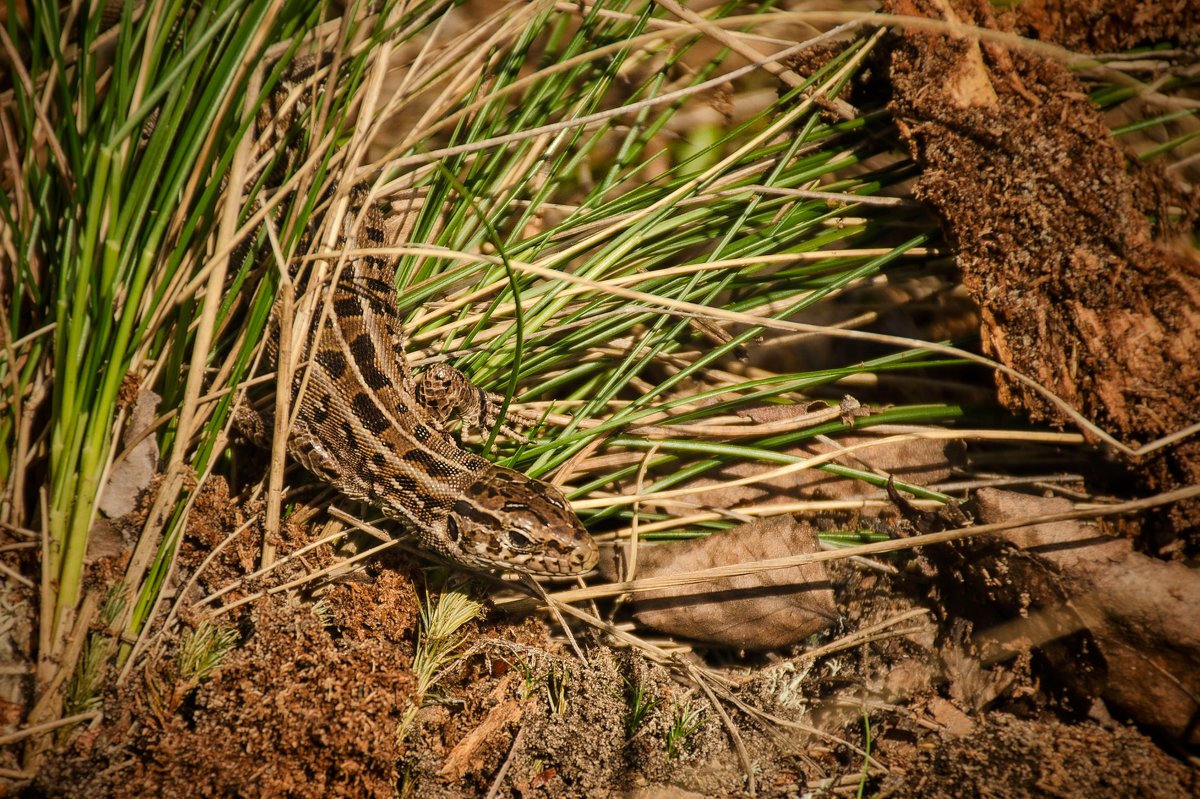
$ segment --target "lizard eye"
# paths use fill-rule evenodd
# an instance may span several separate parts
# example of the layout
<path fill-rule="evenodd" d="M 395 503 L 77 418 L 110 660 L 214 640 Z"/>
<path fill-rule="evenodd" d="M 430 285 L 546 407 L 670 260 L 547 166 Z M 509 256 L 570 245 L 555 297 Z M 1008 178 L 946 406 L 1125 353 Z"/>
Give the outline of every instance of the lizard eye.
<path fill-rule="evenodd" d="M 513 549 L 520 550 L 531 548 L 531 540 L 524 534 L 515 530 L 511 530 L 506 533 L 507 542 Z"/>

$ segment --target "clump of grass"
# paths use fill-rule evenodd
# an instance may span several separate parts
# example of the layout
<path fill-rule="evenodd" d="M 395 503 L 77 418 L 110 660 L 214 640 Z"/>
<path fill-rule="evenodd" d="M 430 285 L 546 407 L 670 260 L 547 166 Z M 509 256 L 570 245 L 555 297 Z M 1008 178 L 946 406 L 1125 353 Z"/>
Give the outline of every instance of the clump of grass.
<path fill-rule="evenodd" d="M 205 619 L 182 639 L 178 659 L 178 670 L 180 678 L 186 683 L 198 683 L 208 678 L 217 668 L 237 643 L 238 635 L 236 630 L 221 627 Z"/>
<path fill-rule="evenodd" d="M 569 687 L 573 677 L 572 668 L 574 661 L 565 661 L 558 657 L 540 650 L 532 649 L 533 656 L 530 660 L 520 654 L 512 660 L 505 658 L 505 662 L 521 674 L 520 699 L 525 701 L 544 691 L 547 706 L 552 714 L 560 716 L 567 714 Z"/>
<path fill-rule="evenodd" d="M 4 485 L 0 522 L 19 529 L 38 529 L 45 543 L 39 568 L 38 686 L 63 685 L 62 674 L 75 674 L 68 705 L 90 704 L 97 661 L 117 657 L 118 671 L 134 650 L 118 641 L 138 639 L 157 607 L 196 492 L 224 457 L 228 414 L 262 338 L 273 297 L 272 275 L 251 279 L 256 263 L 230 258 L 253 203 L 242 203 L 246 174 L 233 174 L 252 137 L 255 116 L 305 39 L 309 48 L 381 38 L 389 3 L 346 20 L 346 42 L 311 38 L 327 13 L 321 0 L 232 0 L 161 6 L 124 3 L 116 26 L 105 30 L 101 3 L 66 6 L 47 0 L 31 0 L 26 13 L 7 16 L 4 64 L 20 63 L 1 98 L 6 162 L 15 167 L 0 196 L 1 271 L 13 277 L 0 298 L 3 329 L 0 363 L 0 480 Z M 155 427 L 165 469 L 121 580 L 122 600 L 105 604 L 104 633 L 88 633 L 91 592 L 107 590 L 84 579 L 85 557 L 106 479 L 121 456 L 122 436 L 137 394 L 151 389 L 163 397 Z M 37 723 L 62 713 L 60 696 L 36 696 Z M 346 117 L 333 102 L 329 126 L 345 126 Z M 71 653 L 83 653 L 82 670 Z"/>
<path fill-rule="evenodd" d="M 101 681 L 111 648 L 106 638 L 98 635 L 89 635 L 74 673 L 68 686 L 64 706 L 64 715 L 69 716 L 95 709 L 99 706 Z"/>
<path fill-rule="evenodd" d="M 112 656 L 116 645 L 111 636 L 101 631 L 88 632 L 80 657 L 68 685 L 63 708 L 64 715 L 69 716 L 95 709 L 98 705 L 104 678 L 108 674 Z M 109 589 L 100 609 L 98 619 L 101 630 L 108 630 L 127 608 L 127 593 L 122 582 L 118 581 Z"/>
<path fill-rule="evenodd" d="M 685 754 L 689 746 L 690 739 L 700 730 L 704 723 L 704 714 L 702 709 L 686 700 L 673 703 L 671 710 L 671 720 L 665 737 L 664 746 L 667 758 L 672 760 L 680 757 Z"/>
<path fill-rule="evenodd" d="M 146 669 L 141 676 L 140 687 L 148 708 L 160 722 L 165 724 L 190 694 L 204 681 L 210 678 L 237 644 L 238 635 L 236 630 L 222 627 L 209 620 L 205 620 L 182 636 L 173 667 Z"/>
<path fill-rule="evenodd" d="M 318 619 L 324 628 L 332 628 L 336 619 L 335 614 L 331 606 L 323 600 L 314 603 L 311 607 L 311 611 Z"/>
<path fill-rule="evenodd" d="M 644 684 L 641 680 L 626 680 L 627 697 L 629 710 L 629 715 L 626 722 L 626 738 L 631 740 L 648 716 L 662 701 L 662 697 L 649 697 Z"/>
<path fill-rule="evenodd" d="M 428 596 L 420 603 L 420 621 L 413 664 L 413 671 L 418 681 L 417 694 L 423 698 L 437 682 L 447 667 L 460 656 L 466 633 L 461 629 L 468 623 L 482 616 L 483 604 L 456 590 L 443 592 L 431 601 Z"/>
<path fill-rule="evenodd" d="M 551 668 L 546 678 L 547 700 L 548 706 L 552 714 L 562 716 L 566 714 L 568 708 L 567 693 L 568 685 L 571 679 L 571 670 L 566 664 L 555 663 Z"/>
<path fill-rule="evenodd" d="M 540 685 L 544 683 L 544 677 L 539 676 L 532 664 L 522 657 L 516 657 L 516 666 L 522 675 L 521 692 L 520 696 L 522 700 L 526 700 L 533 696 L 537 691 Z"/>
<path fill-rule="evenodd" d="M 458 591 L 445 591 L 432 600 L 427 594 L 419 603 L 419 621 L 412 670 L 418 681 L 414 700 L 405 711 L 397 728 L 397 739 L 402 742 L 407 738 L 419 710 L 426 700 L 431 690 L 443 676 L 449 666 L 462 656 L 462 648 L 466 635 L 462 628 L 483 614 L 483 604 Z"/>

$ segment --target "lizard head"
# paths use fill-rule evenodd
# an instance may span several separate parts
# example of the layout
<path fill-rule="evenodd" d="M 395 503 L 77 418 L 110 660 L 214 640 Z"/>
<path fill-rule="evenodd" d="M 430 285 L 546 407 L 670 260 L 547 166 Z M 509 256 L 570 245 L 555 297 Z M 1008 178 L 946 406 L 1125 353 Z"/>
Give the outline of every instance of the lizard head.
<path fill-rule="evenodd" d="M 597 564 L 598 548 L 558 489 L 508 468 L 494 466 L 484 471 L 454 502 L 447 518 L 445 533 L 452 557 L 477 566 L 512 569 L 537 574 L 573 575 L 588 572 Z"/>

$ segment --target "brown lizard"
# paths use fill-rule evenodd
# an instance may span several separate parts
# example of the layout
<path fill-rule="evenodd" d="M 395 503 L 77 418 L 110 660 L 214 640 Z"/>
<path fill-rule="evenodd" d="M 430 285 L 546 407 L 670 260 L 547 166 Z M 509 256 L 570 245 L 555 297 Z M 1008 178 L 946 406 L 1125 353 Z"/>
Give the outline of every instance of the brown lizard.
<path fill-rule="evenodd" d="M 435 366 L 415 380 L 405 354 L 401 315 L 397 307 L 393 268 L 384 257 L 368 254 L 349 257 L 334 278 L 334 286 L 295 363 L 300 364 L 292 384 L 293 423 L 287 449 L 298 462 L 351 498 L 370 503 L 417 535 L 423 546 L 470 567 L 510 569 L 533 574 L 575 575 L 590 571 L 598 561 L 598 548 L 557 488 L 487 460 L 458 446 L 444 428 L 454 414 L 479 427 L 490 427 L 499 416 L 500 399 L 473 386 L 461 372 L 447 365 Z M 386 237 L 383 214 L 360 184 L 351 190 L 351 208 L 339 237 L 339 246 L 363 250 L 384 245 Z M 280 114 L 265 132 L 269 143 L 280 142 L 282 132 L 302 116 L 293 108 Z M 312 75 L 316 61 L 306 58 L 295 63 L 283 90 Z"/>
<path fill-rule="evenodd" d="M 328 298 L 329 307 L 310 333 L 300 364 L 311 353 L 306 386 L 302 369 L 293 380 L 293 404 L 298 403 L 287 449 L 302 465 L 349 497 L 371 504 L 418 535 L 422 545 L 456 562 L 475 567 L 511 569 L 535 574 L 580 575 L 594 568 L 598 559 L 598 548 L 557 488 L 491 462 L 458 446 L 444 428 L 454 414 L 482 427 L 497 420 L 498 398 L 475 387 L 455 368 L 440 364 L 414 379 L 405 354 L 401 317 L 396 304 L 392 269 L 384 257 L 357 254 L 345 263 Z M 356 188 L 347 227 L 358 224 L 357 234 L 342 236 L 362 249 L 384 245 L 383 215 L 375 205 L 359 206 L 366 191 Z"/>

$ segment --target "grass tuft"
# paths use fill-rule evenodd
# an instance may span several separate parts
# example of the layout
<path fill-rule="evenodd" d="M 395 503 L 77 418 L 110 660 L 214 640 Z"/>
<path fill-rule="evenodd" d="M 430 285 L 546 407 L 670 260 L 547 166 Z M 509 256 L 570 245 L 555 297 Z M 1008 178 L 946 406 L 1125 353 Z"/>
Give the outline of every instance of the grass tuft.
<path fill-rule="evenodd" d="M 700 730 L 704 723 L 704 714 L 702 709 L 685 700 L 673 704 L 671 710 L 671 719 L 665 738 L 665 751 L 668 759 L 673 760 L 682 757 L 688 749 L 690 739 Z"/>
<path fill-rule="evenodd" d="M 447 668 L 463 655 L 462 648 L 465 638 L 463 627 L 483 615 L 483 604 L 458 591 L 445 591 L 432 600 L 427 594 L 419 603 L 419 625 L 412 668 L 417 680 L 415 698 L 406 710 L 397 728 L 397 740 L 403 742 L 410 733 L 420 708 L 427 699 L 430 691 L 446 672 Z"/>
<path fill-rule="evenodd" d="M 460 649 L 465 638 L 462 627 L 483 615 L 483 604 L 458 591 L 446 591 L 431 600 L 428 596 L 420 604 L 420 624 L 413 664 L 413 670 L 418 679 L 417 695 L 423 698 L 437 681 L 446 668 L 460 656 Z"/>
<path fill-rule="evenodd" d="M 626 738 L 631 740 L 649 715 L 662 701 L 662 697 L 649 697 L 645 689 L 645 685 L 639 680 L 627 680 L 626 683 L 629 714 L 626 724 Z"/>
<path fill-rule="evenodd" d="M 197 627 L 184 637 L 181 643 L 178 661 L 179 676 L 183 682 L 197 683 L 206 679 L 218 668 L 223 660 L 235 646 L 238 638 L 237 630 L 220 627 L 208 621 L 202 621 Z"/>

